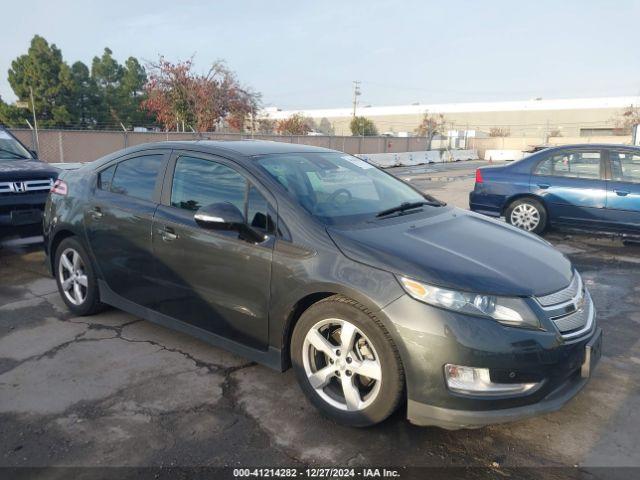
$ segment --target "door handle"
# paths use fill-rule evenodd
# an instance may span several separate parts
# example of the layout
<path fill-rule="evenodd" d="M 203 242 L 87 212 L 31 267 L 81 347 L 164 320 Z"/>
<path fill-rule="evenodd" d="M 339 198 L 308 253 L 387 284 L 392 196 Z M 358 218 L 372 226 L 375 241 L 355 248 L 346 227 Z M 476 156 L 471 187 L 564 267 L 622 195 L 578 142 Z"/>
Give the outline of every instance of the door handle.
<path fill-rule="evenodd" d="M 629 193 L 629 191 L 614 189 L 614 192 L 619 196 L 627 196 Z"/>
<path fill-rule="evenodd" d="M 158 233 L 159 233 L 163 241 L 168 242 L 175 241 L 178 237 L 173 228 L 166 226 L 165 226 L 158 229 Z"/>
<path fill-rule="evenodd" d="M 97 206 L 92 209 L 89 212 L 92 217 L 97 220 L 98 219 L 100 219 L 103 215 L 102 211 L 100 207 Z"/>
<path fill-rule="evenodd" d="M 550 184 L 547 184 L 542 183 L 538 184 L 538 187 L 542 189 L 548 189 L 550 186 Z"/>

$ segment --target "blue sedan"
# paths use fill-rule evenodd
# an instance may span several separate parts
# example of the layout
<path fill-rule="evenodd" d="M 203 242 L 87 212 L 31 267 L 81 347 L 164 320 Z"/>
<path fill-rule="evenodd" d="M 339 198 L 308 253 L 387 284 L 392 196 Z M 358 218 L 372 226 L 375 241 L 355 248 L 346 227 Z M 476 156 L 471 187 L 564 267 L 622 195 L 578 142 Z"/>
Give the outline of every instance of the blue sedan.
<path fill-rule="evenodd" d="M 564 226 L 601 231 L 609 231 L 640 234 L 640 148 L 621 145 L 588 144 L 548 148 L 535 153 L 519 161 L 504 166 L 484 167 L 477 170 L 474 190 L 470 194 L 470 207 L 472 211 L 496 217 L 504 216 L 507 222 L 524 230 L 540 234 L 550 225 Z"/>

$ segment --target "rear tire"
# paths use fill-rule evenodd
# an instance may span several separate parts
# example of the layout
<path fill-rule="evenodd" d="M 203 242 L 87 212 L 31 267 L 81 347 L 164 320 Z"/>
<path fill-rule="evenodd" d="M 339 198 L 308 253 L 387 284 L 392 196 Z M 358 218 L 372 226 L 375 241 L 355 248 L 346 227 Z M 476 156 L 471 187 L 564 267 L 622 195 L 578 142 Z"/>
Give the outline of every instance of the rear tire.
<path fill-rule="evenodd" d="M 544 206 L 538 201 L 532 198 L 521 198 L 511 203 L 505 212 L 505 218 L 508 223 L 526 231 L 540 235 L 547 228 L 547 212 Z"/>
<path fill-rule="evenodd" d="M 91 315 L 101 310 L 105 306 L 99 300 L 99 294 L 95 272 L 89 256 L 81 243 L 72 236 L 61 241 L 55 252 L 54 272 L 59 292 L 63 300 L 71 312 L 79 316 Z"/>
<path fill-rule="evenodd" d="M 295 326 L 291 343 L 291 356 L 295 374 L 304 393 L 322 414 L 343 425 L 362 427 L 370 426 L 383 421 L 396 410 L 403 395 L 404 387 L 404 373 L 398 351 L 386 329 L 374 315 L 356 301 L 337 295 L 318 302 L 305 311 Z"/>

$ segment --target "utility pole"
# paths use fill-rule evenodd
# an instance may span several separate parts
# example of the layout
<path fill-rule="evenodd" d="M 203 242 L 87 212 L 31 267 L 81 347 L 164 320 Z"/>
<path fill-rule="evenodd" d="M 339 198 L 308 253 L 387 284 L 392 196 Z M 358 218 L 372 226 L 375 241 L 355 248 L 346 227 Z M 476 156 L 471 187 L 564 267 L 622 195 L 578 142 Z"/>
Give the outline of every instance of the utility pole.
<path fill-rule="evenodd" d="M 35 108 L 33 90 L 31 86 L 30 88 L 30 97 L 33 117 L 35 136 L 35 144 L 36 152 L 40 155 L 39 147 L 39 143 L 38 128 L 36 115 Z"/>
<path fill-rule="evenodd" d="M 353 81 L 353 112 L 352 116 L 355 117 L 356 115 L 357 99 L 361 94 L 360 86 L 361 82 L 356 80 L 357 81 Z"/>

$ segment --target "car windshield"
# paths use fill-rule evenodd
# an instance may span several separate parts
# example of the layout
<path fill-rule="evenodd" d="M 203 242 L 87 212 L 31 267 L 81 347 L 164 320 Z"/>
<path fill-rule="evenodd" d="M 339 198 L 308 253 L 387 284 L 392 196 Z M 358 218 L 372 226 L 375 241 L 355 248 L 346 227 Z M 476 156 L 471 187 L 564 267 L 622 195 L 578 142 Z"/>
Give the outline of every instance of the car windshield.
<path fill-rule="evenodd" d="M 427 201 L 425 197 L 409 186 L 390 175 L 383 172 L 366 162 L 353 156 L 336 152 L 314 153 L 270 154 L 257 157 L 257 163 L 288 191 L 307 211 L 327 224 L 343 224 L 354 223 L 375 218 L 379 214 L 404 204 L 421 204 Z"/>
<path fill-rule="evenodd" d="M 0 160 L 17 160 L 31 158 L 30 153 L 17 141 L 10 134 L 5 131 L 0 129 Z"/>

